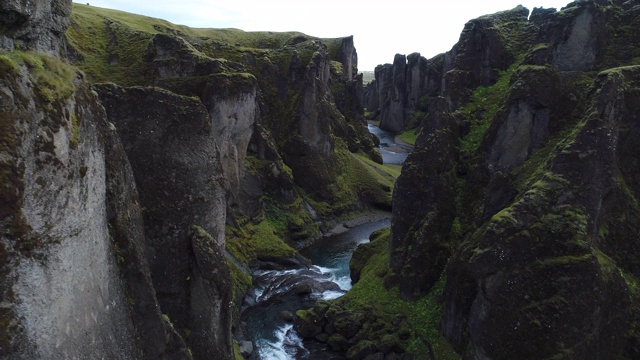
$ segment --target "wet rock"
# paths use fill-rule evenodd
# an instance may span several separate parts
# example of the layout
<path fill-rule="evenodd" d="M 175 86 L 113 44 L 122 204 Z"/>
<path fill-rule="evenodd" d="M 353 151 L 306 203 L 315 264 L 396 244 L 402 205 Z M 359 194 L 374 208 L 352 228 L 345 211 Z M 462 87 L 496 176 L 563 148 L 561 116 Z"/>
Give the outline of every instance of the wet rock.
<path fill-rule="evenodd" d="M 288 311 L 283 311 L 279 313 L 279 318 L 287 322 L 293 322 L 295 318 L 295 316 L 292 312 Z"/>
<path fill-rule="evenodd" d="M 259 256 L 257 260 L 254 264 L 258 269 L 267 270 L 274 270 L 297 269 L 308 269 L 312 265 L 310 261 L 303 256 L 297 253 L 294 257 L 283 257 L 267 256 L 263 255 Z"/>
<path fill-rule="evenodd" d="M 238 343 L 241 355 L 245 358 L 247 358 L 252 355 L 254 351 L 254 347 L 252 342 L 250 341 L 242 341 Z"/>
<path fill-rule="evenodd" d="M 293 292 L 299 295 L 307 295 L 313 293 L 321 293 L 327 291 L 339 291 L 340 287 L 336 283 L 328 281 L 319 281 L 311 279 L 305 279 L 298 283 L 293 287 Z"/>

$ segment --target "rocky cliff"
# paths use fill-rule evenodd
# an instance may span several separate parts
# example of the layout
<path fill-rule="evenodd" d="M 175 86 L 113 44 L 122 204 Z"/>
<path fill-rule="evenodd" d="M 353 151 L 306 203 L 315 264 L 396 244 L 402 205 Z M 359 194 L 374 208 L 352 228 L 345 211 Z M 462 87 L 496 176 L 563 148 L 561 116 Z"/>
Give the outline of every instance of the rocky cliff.
<path fill-rule="evenodd" d="M 559 10 L 536 8 L 530 13 L 522 7 L 472 20 L 466 24 L 458 42 L 449 52 L 429 59 L 397 55 L 392 63 L 376 68 L 376 80 L 367 87 L 365 102 L 371 112 L 377 108 L 382 125 L 395 132 L 415 126 L 422 130 L 394 188 L 391 233 L 374 237 L 372 243 L 356 250 L 352 267 L 358 282 L 346 297 L 330 304 L 322 303 L 299 315 L 298 326 L 304 331 L 310 320 L 321 325 L 317 332 L 330 335 L 333 348 L 345 351 L 348 358 L 396 355 L 405 351 L 436 358 L 495 359 L 549 359 L 553 358 L 628 359 L 639 358 L 637 323 L 638 319 L 637 215 L 637 146 L 632 145 L 637 120 L 640 49 L 630 44 L 638 34 L 640 7 L 636 1 L 576 1 Z M 354 325 L 349 333 L 337 329 L 346 321 Z M 393 339 L 391 348 L 378 338 Z M 429 72 L 435 80 L 427 84 Z"/>
<path fill-rule="evenodd" d="M 4 358 L 87 358 L 99 353 L 111 358 L 176 357 L 181 351 L 186 358 L 186 348 L 172 328 L 162 319 L 149 277 L 145 251 L 140 234 L 142 226 L 136 190 L 128 163 L 117 138 L 112 135 L 107 125 L 106 116 L 94 93 L 77 70 L 59 59 L 35 52 L 3 52 L 0 57 L 2 69 L 2 182 L 1 240 L 2 266 L 2 335 L 0 353 Z M 57 28 L 58 38 L 51 40 L 48 28 L 44 40 L 33 37 L 38 33 L 19 28 L 38 26 L 26 19 L 4 35 L 29 33 L 28 37 L 13 39 L 38 51 L 51 50 L 42 48 L 42 43 L 62 43 L 63 29 Z M 67 15 L 71 9 L 71 2 L 51 2 Z M 36 16 L 46 17 L 46 6 L 38 2 Z M 16 12 L 5 12 L 10 20 L 20 16 Z M 8 40 L 7 48 L 11 50 L 14 43 Z"/>
<path fill-rule="evenodd" d="M 233 358 L 236 353 L 231 333 L 238 325 L 238 310 L 251 279 L 243 268 L 252 261 L 294 256 L 297 243 L 317 236 L 331 222 L 366 207 L 390 207 L 393 177 L 369 179 L 380 159 L 364 121 L 361 98 L 362 80 L 357 74 L 357 56 L 352 38 L 320 39 L 297 33 L 247 33 L 237 30 L 191 29 L 156 19 L 61 1 L 6 2 L 0 5 L 0 235 L 1 282 L 0 329 L 0 357 L 7 358 Z"/>

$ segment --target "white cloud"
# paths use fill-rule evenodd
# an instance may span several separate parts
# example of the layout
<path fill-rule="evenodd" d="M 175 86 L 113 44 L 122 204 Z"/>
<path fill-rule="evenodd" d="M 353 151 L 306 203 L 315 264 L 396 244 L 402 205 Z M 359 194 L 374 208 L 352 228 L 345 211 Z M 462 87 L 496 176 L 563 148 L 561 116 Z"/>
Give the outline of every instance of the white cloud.
<path fill-rule="evenodd" d="M 173 1 L 169 0 L 92 0 L 90 5 L 126 11 L 167 20 L 174 23 L 196 27 L 219 28 L 233 27 L 248 31 L 299 31 L 316 37 L 337 37 L 354 35 L 361 70 L 372 70 L 378 64 L 392 62 L 395 54 L 418 52 L 427 57 L 449 50 L 456 42 L 465 23 L 482 15 L 515 8 L 520 3 L 531 10 L 537 6 L 562 8 L 569 0 L 496 0 L 488 2 L 473 0 L 419 0 L 375 0 L 364 2 L 348 0 L 326 0 L 318 2 L 286 0 L 220 0 L 216 1 L 200 0 Z"/>

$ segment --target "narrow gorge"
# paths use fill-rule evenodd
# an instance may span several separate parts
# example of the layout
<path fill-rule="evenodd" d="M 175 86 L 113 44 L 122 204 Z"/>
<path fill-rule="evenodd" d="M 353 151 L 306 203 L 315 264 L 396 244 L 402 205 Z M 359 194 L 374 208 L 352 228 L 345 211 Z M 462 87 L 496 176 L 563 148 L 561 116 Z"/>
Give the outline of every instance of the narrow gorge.
<path fill-rule="evenodd" d="M 640 215 L 640 149 L 634 141 L 640 128 L 640 1 L 577 0 L 560 9 L 516 8 L 470 20 L 449 52 L 427 59 L 417 53 L 395 56 L 392 63 L 377 66 L 374 81 L 364 85 L 353 37 L 326 39 L 295 32 L 247 32 L 235 29 L 196 29 L 153 18 L 61 0 L 9 0 L 0 5 L 0 359 L 254 359 L 266 357 L 250 334 L 251 320 L 261 317 L 260 296 L 271 290 L 275 303 L 286 297 L 301 301 L 293 312 L 271 310 L 306 349 L 287 358 L 404 359 L 640 359 L 640 243 L 636 240 Z M 343 287 L 309 260 L 339 242 L 325 236 L 335 229 L 381 213 L 390 217 L 350 243 L 349 286 Z M 389 145 L 381 130 L 416 143 L 405 160 L 403 144 Z M 294 272 L 305 281 L 291 281 Z"/>

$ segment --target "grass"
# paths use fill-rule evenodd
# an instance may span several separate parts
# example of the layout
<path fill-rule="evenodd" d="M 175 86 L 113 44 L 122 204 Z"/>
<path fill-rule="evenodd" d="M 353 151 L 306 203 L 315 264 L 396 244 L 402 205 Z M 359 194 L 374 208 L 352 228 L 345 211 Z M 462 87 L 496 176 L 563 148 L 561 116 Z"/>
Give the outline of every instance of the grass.
<path fill-rule="evenodd" d="M 413 129 L 401 132 L 399 135 L 397 135 L 396 139 L 400 140 L 400 141 L 409 145 L 415 146 L 416 140 L 418 136 L 420 133 L 420 128 L 415 128 L 417 129 Z"/>
<path fill-rule="evenodd" d="M 68 99 L 75 91 L 75 87 L 74 80 L 76 79 L 78 72 L 77 68 L 59 59 L 50 57 L 44 54 L 27 51 L 0 52 L 0 61 L 2 68 L 15 73 L 20 67 L 25 66 L 27 67 L 34 80 L 35 88 L 39 96 L 48 103 L 53 103 L 60 100 Z"/>
<path fill-rule="evenodd" d="M 502 103 L 508 94 L 511 77 L 515 72 L 520 61 L 516 61 L 506 71 L 500 71 L 498 82 L 488 87 L 480 86 L 474 90 L 468 103 L 459 110 L 458 110 L 466 120 L 470 121 L 471 125 L 469 133 L 460 140 L 460 151 L 463 153 L 475 153 L 479 147 L 483 139 Z"/>
<path fill-rule="evenodd" d="M 256 254 L 266 254 L 272 256 L 290 257 L 295 255 L 295 250 L 285 243 L 282 239 L 275 235 L 272 227 L 263 221 L 255 228 L 254 239 L 256 242 Z"/>
<path fill-rule="evenodd" d="M 316 40 L 318 39 L 298 32 L 247 32 L 237 29 L 203 29 L 174 24 L 164 20 L 130 13 L 74 3 L 70 25 L 66 34 L 69 43 L 79 56 L 77 63 L 94 82 L 113 82 L 122 86 L 145 85 L 153 85 L 155 80 L 151 68 L 144 58 L 152 38 L 157 34 L 165 34 L 176 35 L 185 40 L 185 45 L 193 54 L 195 59 L 223 59 L 242 63 L 246 54 L 251 53 L 257 60 L 266 57 L 278 57 L 279 50 L 299 39 Z M 222 71 L 237 72 L 233 66 L 228 67 L 226 62 L 222 61 Z M 285 51 L 280 54 L 290 60 L 290 51 Z M 323 41 L 329 44 L 337 40 L 328 39 Z M 193 43 L 198 43 L 198 49 L 194 48 Z M 304 55 L 310 58 L 311 52 Z M 302 45 L 297 47 L 306 48 Z"/>
<path fill-rule="evenodd" d="M 375 241 L 375 253 L 369 260 L 362 271 L 360 279 L 348 293 L 338 300 L 346 309 L 356 310 L 368 307 L 378 308 L 378 313 L 386 314 L 388 319 L 392 320 L 400 315 L 405 316 L 409 323 L 413 334 L 410 338 L 407 347 L 407 351 L 416 354 L 428 354 L 429 352 L 422 339 L 427 340 L 433 348 L 435 354 L 438 359 L 457 359 L 461 358 L 438 330 L 442 307 L 438 300 L 444 288 L 445 280 L 443 275 L 428 295 L 417 301 L 413 302 L 401 300 L 397 286 L 387 291 L 384 286 L 384 277 L 389 271 L 388 265 L 389 257 L 388 251 L 390 231 L 388 227 Z"/>

